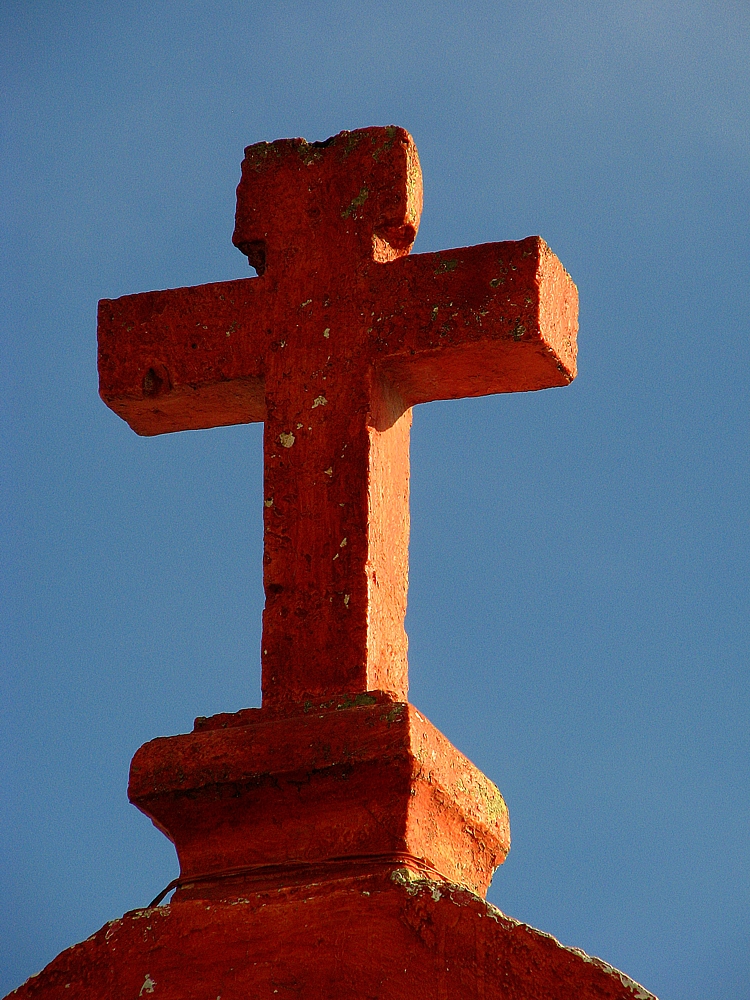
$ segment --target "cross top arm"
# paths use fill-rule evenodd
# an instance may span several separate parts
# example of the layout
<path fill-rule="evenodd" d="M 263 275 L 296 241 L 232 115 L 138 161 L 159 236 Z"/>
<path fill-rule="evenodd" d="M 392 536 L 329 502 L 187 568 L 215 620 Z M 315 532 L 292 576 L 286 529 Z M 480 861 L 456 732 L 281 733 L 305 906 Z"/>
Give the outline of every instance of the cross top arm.
<path fill-rule="evenodd" d="M 280 267 L 309 269 L 320 266 L 323 261 L 341 263 L 349 270 L 369 260 L 387 261 L 408 253 L 416 236 L 423 204 L 422 174 L 416 147 L 409 133 L 393 125 L 342 132 L 321 143 L 308 143 L 301 138 L 259 143 L 246 147 L 237 194 L 236 222 L 233 241 L 261 275 L 271 261 Z"/>

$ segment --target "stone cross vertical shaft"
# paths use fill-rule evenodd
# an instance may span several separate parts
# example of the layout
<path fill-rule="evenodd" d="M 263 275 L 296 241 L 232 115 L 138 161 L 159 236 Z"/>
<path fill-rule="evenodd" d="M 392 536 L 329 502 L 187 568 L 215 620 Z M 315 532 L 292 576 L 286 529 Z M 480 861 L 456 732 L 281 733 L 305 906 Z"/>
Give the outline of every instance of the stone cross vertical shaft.
<path fill-rule="evenodd" d="M 264 421 L 264 588 L 262 683 L 264 708 L 334 696 L 378 690 L 404 701 L 408 690 L 405 616 L 408 576 L 410 407 L 425 401 L 563 386 L 574 378 L 578 293 L 563 266 L 540 238 L 409 256 L 422 209 L 422 178 L 415 145 L 406 131 L 391 127 L 344 132 L 322 144 L 293 139 L 247 147 L 238 191 L 234 242 L 258 271 L 258 277 L 101 301 L 99 309 L 100 396 L 138 433 L 146 435 L 256 421 Z"/>

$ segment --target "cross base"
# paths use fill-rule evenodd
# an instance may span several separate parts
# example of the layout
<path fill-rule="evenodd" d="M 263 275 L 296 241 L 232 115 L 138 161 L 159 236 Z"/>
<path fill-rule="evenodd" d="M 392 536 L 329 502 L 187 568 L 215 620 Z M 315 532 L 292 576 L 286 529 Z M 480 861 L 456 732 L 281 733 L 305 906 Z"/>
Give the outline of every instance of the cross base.
<path fill-rule="evenodd" d="M 131 767 L 129 798 L 176 844 L 181 874 L 175 898 L 237 898 L 257 889 L 362 876 L 401 866 L 485 894 L 495 869 L 506 857 L 510 844 L 508 810 L 498 789 L 411 705 L 375 692 L 302 707 L 298 714 L 280 716 L 261 709 L 197 720 L 194 733 L 154 740 L 137 751 Z"/>

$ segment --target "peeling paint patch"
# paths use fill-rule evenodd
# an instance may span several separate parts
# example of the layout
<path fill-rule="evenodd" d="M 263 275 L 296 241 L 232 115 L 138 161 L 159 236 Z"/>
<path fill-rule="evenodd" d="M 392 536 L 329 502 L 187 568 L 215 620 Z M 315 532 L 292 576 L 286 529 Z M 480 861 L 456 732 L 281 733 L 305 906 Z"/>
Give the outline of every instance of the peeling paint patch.
<path fill-rule="evenodd" d="M 295 442 L 295 435 L 291 432 L 282 432 L 279 436 L 279 440 L 281 444 L 284 448 L 291 448 Z"/>
<path fill-rule="evenodd" d="M 330 328 L 326 328 L 323 332 L 323 337 L 327 339 L 330 337 Z"/>
<path fill-rule="evenodd" d="M 341 217 L 346 219 L 350 217 L 356 218 L 356 210 L 364 204 L 368 197 L 369 193 L 367 188 L 363 187 L 360 192 L 352 201 L 348 207 L 341 212 Z"/>
<path fill-rule="evenodd" d="M 436 275 L 442 274 L 454 271 L 458 266 L 458 259 L 451 259 L 449 260 L 442 260 L 435 272 Z"/>
<path fill-rule="evenodd" d="M 113 934 L 118 930 L 122 923 L 120 919 L 113 921 L 108 925 L 107 930 L 105 934 L 105 942 L 108 943 Z"/>
<path fill-rule="evenodd" d="M 322 405 L 326 405 L 328 401 L 325 396 L 321 395 L 316 397 L 313 403 L 311 408 L 315 408 Z"/>
<path fill-rule="evenodd" d="M 151 978 L 150 974 L 146 974 L 144 982 L 140 990 L 139 995 L 140 996 L 144 995 L 144 993 L 154 993 L 155 981 Z"/>
<path fill-rule="evenodd" d="M 273 506 L 274 503 L 273 498 L 268 499 L 264 500 L 264 506 L 269 508 Z"/>

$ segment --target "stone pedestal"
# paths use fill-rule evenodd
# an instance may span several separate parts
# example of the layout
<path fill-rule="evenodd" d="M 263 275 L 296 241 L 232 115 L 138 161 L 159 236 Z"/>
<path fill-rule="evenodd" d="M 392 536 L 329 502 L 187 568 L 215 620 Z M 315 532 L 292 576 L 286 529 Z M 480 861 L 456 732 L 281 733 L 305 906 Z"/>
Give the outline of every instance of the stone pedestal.
<path fill-rule="evenodd" d="M 176 898 L 230 898 L 256 888 L 404 867 L 485 894 L 495 869 L 506 857 L 510 844 L 508 812 L 500 791 L 411 705 L 372 693 L 303 707 L 298 713 L 278 716 L 261 709 L 197 720 L 193 734 L 153 740 L 139 750 L 132 763 L 128 797 L 176 844 L 181 874 Z"/>
<path fill-rule="evenodd" d="M 45 970 L 11 994 L 18 1000 L 131 1000 L 150 995 L 156 1000 L 300 1000 L 368 999 L 384 1000 L 654 1000 L 647 991 L 613 968 L 504 915 L 483 899 L 493 873 L 509 851 L 508 811 L 498 789 L 412 706 L 375 693 L 305 705 L 285 716 L 263 709 L 197 720 L 192 734 L 154 740 L 137 751 L 131 766 L 129 797 L 176 845 L 181 873 L 171 903 L 130 912 L 56 958 Z"/>

